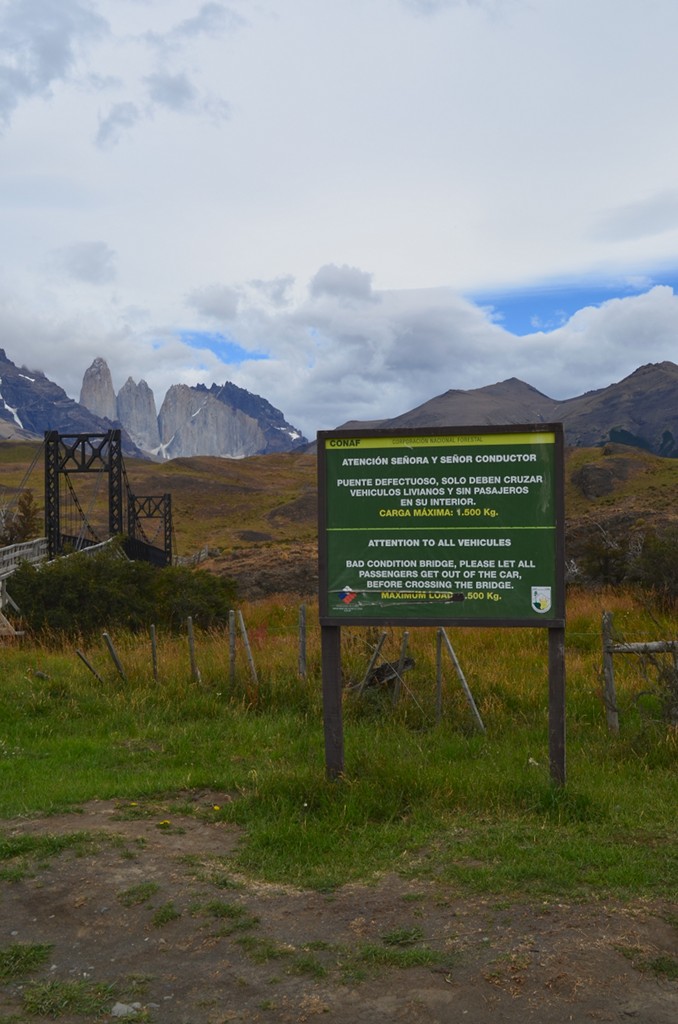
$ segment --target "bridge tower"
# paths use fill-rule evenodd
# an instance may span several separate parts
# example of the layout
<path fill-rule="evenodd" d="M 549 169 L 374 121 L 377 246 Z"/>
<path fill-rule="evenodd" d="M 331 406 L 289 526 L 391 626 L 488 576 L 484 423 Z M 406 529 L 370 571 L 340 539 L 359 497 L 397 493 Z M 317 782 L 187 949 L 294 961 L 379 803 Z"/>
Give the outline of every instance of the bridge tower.
<path fill-rule="evenodd" d="M 172 557 L 172 541 L 171 495 L 138 497 L 131 493 L 126 476 L 122 454 L 120 429 L 114 429 L 105 433 L 62 434 L 57 431 L 45 431 L 45 527 L 49 559 L 62 554 L 66 545 L 89 546 L 94 542 L 63 533 L 62 527 L 63 511 L 61 507 L 60 481 L 63 476 L 73 491 L 69 478 L 71 474 L 92 473 L 106 474 L 108 483 L 108 537 L 126 534 L 125 549 L 130 558 L 149 561 L 159 565 L 170 565 Z M 143 518 L 162 518 L 164 527 L 164 548 L 155 548 L 145 537 L 142 525 Z M 79 508 L 83 521 L 87 525 L 85 513 Z M 127 503 L 123 501 L 127 491 Z"/>
<path fill-rule="evenodd" d="M 129 493 L 128 498 L 128 514 L 129 534 L 126 550 L 130 558 L 142 557 L 159 565 L 172 565 L 172 516 L 171 495 L 167 493 L 162 495 L 138 496 Z M 163 548 L 151 546 L 145 535 L 141 520 L 153 520 L 162 519 L 163 535 Z M 134 554 L 139 548 L 140 543 L 147 554 Z"/>
<path fill-rule="evenodd" d="M 123 511 L 121 431 L 118 429 L 99 434 L 61 434 L 57 431 L 45 431 L 45 515 L 49 557 L 53 558 L 62 553 L 65 543 L 72 542 L 77 538 L 64 536 L 61 529 L 60 476 L 65 475 L 87 473 L 107 473 L 108 480 L 109 534 L 113 536 L 124 533 Z"/>

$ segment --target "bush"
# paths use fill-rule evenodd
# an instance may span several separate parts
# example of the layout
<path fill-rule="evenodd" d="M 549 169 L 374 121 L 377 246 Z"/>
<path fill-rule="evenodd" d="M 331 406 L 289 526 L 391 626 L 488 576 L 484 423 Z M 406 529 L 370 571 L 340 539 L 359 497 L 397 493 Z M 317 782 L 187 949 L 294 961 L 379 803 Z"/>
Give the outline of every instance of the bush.
<path fill-rule="evenodd" d="M 663 610 L 671 610 L 678 605 L 678 524 L 671 524 L 658 530 L 647 531 L 641 543 L 637 533 L 632 538 L 628 533 L 599 531 L 592 534 L 582 547 L 578 565 L 580 581 L 598 586 L 637 585 L 652 596 Z"/>
<path fill-rule="evenodd" d="M 604 531 L 592 533 L 582 548 L 579 567 L 584 580 L 597 585 L 614 586 L 622 584 L 627 578 L 629 570 L 629 542 L 626 536 L 610 535 Z"/>
<path fill-rule="evenodd" d="M 0 546 L 22 543 L 34 537 L 39 536 L 42 524 L 41 516 L 35 502 L 32 491 L 28 488 L 19 495 L 16 510 L 10 517 L 6 509 L 0 524 Z"/>
<path fill-rule="evenodd" d="M 661 531 L 648 533 L 645 538 L 641 549 L 630 570 L 630 579 L 640 584 L 645 590 L 650 592 L 664 609 L 671 610 L 678 604 L 678 524 L 674 524 Z"/>
<path fill-rule="evenodd" d="M 159 569 L 143 562 L 130 562 L 120 556 L 116 547 L 94 556 L 79 553 L 38 567 L 24 563 L 12 577 L 10 587 L 12 596 L 29 628 L 35 632 L 50 631 L 70 635 L 88 635 L 103 629 L 116 627 L 137 631 L 154 624 L 176 630 L 190 615 L 197 627 L 210 628 L 225 624 L 235 597 L 235 586 L 232 581 L 198 570 L 171 567 Z"/>

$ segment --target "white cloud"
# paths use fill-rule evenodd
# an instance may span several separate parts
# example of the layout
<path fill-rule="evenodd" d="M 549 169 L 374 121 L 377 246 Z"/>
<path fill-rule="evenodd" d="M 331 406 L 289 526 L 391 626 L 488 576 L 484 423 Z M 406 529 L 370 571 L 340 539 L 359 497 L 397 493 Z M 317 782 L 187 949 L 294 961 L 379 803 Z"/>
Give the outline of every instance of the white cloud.
<path fill-rule="evenodd" d="M 344 265 L 340 267 L 333 264 L 329 264 L 320 268 L 310 282 L 310 293 L 312 297 L 331 296 L 344 300 L 371 301 L 374 297 L 372 293 L 372 275 L 357 268 Z"/>
<path fill-rule="evenodd" d="M 104 149 L 109 148 L 117 144 L 124 132 L 134 127 L 141 118 L 141 112 L 133 102 L 121 102 L 113 105 L 105 117 L 100 118 L 98 130 L 96 134 L 96 144 Z"/>
<path fill-rule="evenodd" d="M 676 358 L 676 300 L 672 290 L 650 286 L 678 281 L 678 140 L 674 134 L 678 5 L 672 0 L 620 5 L 619 0 L 568 0 L 568 4 L 487 0 L 346 0 L 340 4 L 178 0 L 6 0 L 0 8 L 0 283 L 0 343 L 12 358 L 27 359 L 77 396 L 85 367 L 103 350 L 119 387 L 130 375 L 148 380 L 160 399 L 170 383 L 223 382 L 227 377 L 269 399 L 308 434 L 351 418 L 390 417 L 450 388 L 472 388 L 515 375 L 559 398 L 618 380 L 641 362 Z M 517 338 L 459 294 L 506 293 L 545 281 L 598 279 L 645 288 L 647 293 L 570 314 L 574 306 L 556 304 L 534 323 L 557 328 Z M 207 348 L 195 350 L 180 339 L 218 331 L 222 324 L 233 346 L 270 357 L 227 367 Z"/>
<path fill-rule="evenodd" d="M 218 321 L 230 321 L 234 319 L 237 313 L 240 296 L 236 289 L 228 286 L 210 285 L 192 292 L 188 298 L 189 305 L 195 308 L 200 314 Z"/>
<path fill-rule="evenodd" d="M 78 56 L 88 43 L 105 35 L 108 29 L 107 23 L 90 3 L 77 0 L 6 0 L 0 14 L 0 119 L 8 123 L 14 111 L 21 101 L 36 96 L 48 97 L 54 84 L 72 75 Z"/>
<path fill-rule="evenodd" d="M 197 350 L 185 343 L 172 327 L 151 328 L 127 311 L 104 320 L 90 315 L 58 321 L 54 316 L 31 316 L 8 295 L 0 296 L 0 341 L 10 359 L 44 371 L 77 399 L 84 371 L 95 356 L 105 352 L 117 389 L 129 377 L 147 380 L 159 405 L 171 384 L 222 383 L 229 380 L 268 399 L 308 436 L 353 419 L 383 419 L 402 413 L 450 389 L 473 389 L 516 376 L 553 398 L 565 399 L 622 379 L 642 363 L 675 360 L 675 338 L 678 334 L 678 298 L 669 287 L 654 287 L 646 293 L 583 309 L 555 332 L 516 337 L 490 321 L 480 309 L 448 289 L 381 292 L 372 303 L 347 304 L 342 297 L 324 295 L 322 303 L 310 296 L 295 306 L 280 308 L 248 305 L 246 290 L 213 286 L 190 298 L 209 331 L 216 321 L 229 323 L 229 337 L 247 351 L 265 352 L 269 357 L 227 366 L 207 347 Z M 63 351 L 70 353 L 65 367 Z"/>
<path fill-rule="evenodd" d="M 145 34 L 146 40 L 154 46 L 164 50 L 171 49 L 203 35 L 211 37 L 218 37 L 228 32 L 232 32 L 244 26 L 246 22 L 244 18 L 231 7 L 215 2 L 209 2 L 202 5 L 197 14 L 181 20 L 164 34 L 153 31 Z"/>
<path fill-rule="evenodd" d="M 675 338 L 678 333 L 678 298 L 669 287 L 656 287 L 642 295 L 608 301 L 601 306 L 583 309 L 555 331 L 516 337 L 488 320 L 481 310 L 447 289 L 377 293 L 377 302 L 358 307 L 345 304 L 341 297 L 326 298 L 321 307 L 311 298 L 290 312 L 248 319 L 245 309 L 231 333 L 246 348 L 270 351 L 268 362 L 246 363 L 232 370 L 232 380 L 249 389 L 263 394 L 308 434 L 319 428 L 332 428 L 350 419 L 380 419 L 398 415 L 450 389 L 472 389 L 516 376 L 554 398 L 565 399 L 621 379 L 643 362 L 675 360 Z"/>
<path fill-rule="evenodd" d="M 447 10 L 456 9 L 464 7 L 483 7 L 496 6 L 497 0 L 401 0 L 403 6 L 417 14 L 427 16 L 435 15 Z"/>
<path fill-rule="evenodd" d="M 678 227 L 678 190 L 672 189 L 650 196 L 645 199 L 628 203 L 611 210 L 603 211 L 592 231 L 592 236 L 603 241 L 619 242 L 641 238 L 673 231 Z"/>
<path fill-rule="evenodd" d="M 291 291 L 295 282 L 293 275 L 284 275 L 268 281 L 257 279 L 252 280 L 248 283 L 251 288 L 262 297 L 268 303 L 277 308 L 285 306 L 291 301 Z"/>
<path fill-rule="evenodd" d="M 217 123 L 228 118 L 231 112 L 228 102 L 217 97 L 201 96 L 197 88 L 184 72 L 176 74 L 157 72 L 144 78 L 151 103 L 177 113 L 188 114 L 205 113 L 210 120 Z M 150 117 L 153 111 L 149 111 Z"/>
<path fill-rule="evenodd" d="M 73 243 L 69 246 L 56 250 L 52 254 L 51 264 L 58 270 L 76 280 L 91 284 L 101 285 L 108 284 L 114 281 L 116 277 L 115 263 L 116 254 L 105 242 L 97 241 Z"/>
<path fill-rule="evenodd" d="M 644 362 L 677 361 L 676 338 L 678 334 L 678 298 L 671 287 L 657 286 L 638 296 L 610 300 L 597 307 L 585 308 L 574 314 L 565 325 L 548 335 L 536 334 L 523 339 L 519 346 L 520 356 L 516 363 L 519 376 L 556 398 L 568 397 L 621 380 Z"/>
<path fill-rule="evenodd" d="M 217 35 L 240 28 L 245 24 L 245 19 L 232 8 L 223 4 L 214 2 L 209 2 L 202 5 L 197 15 L 185 19 L 178 24 L 174 30 L 174 35 L 178 37 L 193 37 L 203 34 L 212 36 Z"/>
<path fill-rule="evenodd" d="M 176 75 L 156 73 L 145 78 L 151 99 L 157 103 L 179 111 L 190 109 L 194 106 L 196 98 L 196 90 L 185 74 L 181 73 Z"/>

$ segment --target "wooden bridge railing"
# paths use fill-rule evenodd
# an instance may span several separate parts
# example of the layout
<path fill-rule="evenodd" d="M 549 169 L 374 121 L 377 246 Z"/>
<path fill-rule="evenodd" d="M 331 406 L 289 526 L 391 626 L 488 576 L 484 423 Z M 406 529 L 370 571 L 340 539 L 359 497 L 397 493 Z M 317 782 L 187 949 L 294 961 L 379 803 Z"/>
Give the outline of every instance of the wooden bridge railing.
<path fill-rule="evenodd" d="M 24 560 L 33 563 L 44 561 L 48 555 L 47 538 L 39 538 L 39 539 L 7 546 L 0 548 L 0 579 L 5 579 L 15 571 Z"/>

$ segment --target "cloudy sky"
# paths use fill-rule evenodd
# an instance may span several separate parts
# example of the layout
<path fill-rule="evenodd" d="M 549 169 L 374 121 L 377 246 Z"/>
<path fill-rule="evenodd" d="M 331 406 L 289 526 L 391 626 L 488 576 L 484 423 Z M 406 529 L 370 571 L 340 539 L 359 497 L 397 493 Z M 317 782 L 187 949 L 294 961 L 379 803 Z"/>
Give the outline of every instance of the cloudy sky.
<path fill-rule="evenodd" d="M 308 436 L 346 421 L 397 415 L 451 388 L 471 389 L 516 376 L 555 398 L 569 397 L 618 381 L 643 363 L 678 359 L 678 138 L 676 130 L 678 7 L 674 0 L 41 0 L 0 0 L 0 345 L 16 364 L 42 370 L 77 400 L 84 371 L 96 356 L 106 357 L 117 390 L 129 376 L 148 381 L 159 405 L 170 384 L 231 381 L 270 400 Z"/>

